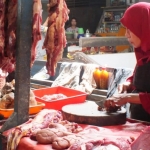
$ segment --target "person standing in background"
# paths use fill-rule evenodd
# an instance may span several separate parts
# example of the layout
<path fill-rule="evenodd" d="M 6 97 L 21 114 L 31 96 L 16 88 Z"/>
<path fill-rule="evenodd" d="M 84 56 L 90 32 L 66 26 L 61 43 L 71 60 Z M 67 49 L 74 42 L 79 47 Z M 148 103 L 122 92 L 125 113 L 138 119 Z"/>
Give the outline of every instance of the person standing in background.
<path fill-rule="evenodd" d="M 70 25 L 71 26 L 66 29 L 66 32 L 70 32 L 77 33 L 78 31 L 77 23 L 77 19 L 73 17 L 71 20 Z"/>
<path fill-rule="evenodd" d="M 42 32 L 46 33 L 48 28 L 48 16 L 47 18 L 43 24 L 42 26 L 41 24 L 41 32 Z"/>
<path fill-rule="evenodd" d="M 43 24 L 42 26 L 41 24 L 41 33 L 42 39 L 38 42 L 37 47 L 37 49 L 36 58 L 34 59 L 39 60 L 46 60 L 46 53 L 45 49 L 42 49 L 43 43 L 44 42 L 48 27 L 48 16 L 47 18 Z"/>

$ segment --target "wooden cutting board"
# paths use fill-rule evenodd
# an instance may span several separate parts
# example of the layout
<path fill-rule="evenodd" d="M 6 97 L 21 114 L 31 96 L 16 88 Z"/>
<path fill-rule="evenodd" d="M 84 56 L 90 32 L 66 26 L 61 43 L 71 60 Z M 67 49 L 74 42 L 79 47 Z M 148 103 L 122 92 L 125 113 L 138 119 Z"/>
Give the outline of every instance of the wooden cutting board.
<path fill-rule="evenodd" d="M 124 124 L 126 121 L 126 110 L 125 108 L 121 108 L 121 110 L 114 113 L 108 113 L 105 111 L 98 111 L 98 106 L 95 102 L 91 101 L 87 101 L 83 103 L 73 104 L 71 104 L 63 106 L 62 111 L 63 116 L 65 120 L 67 120 L 71 122 L 74 122 L 82 124 L 87 124 L 100 126 L 104 126 L 117 125 Z"/>

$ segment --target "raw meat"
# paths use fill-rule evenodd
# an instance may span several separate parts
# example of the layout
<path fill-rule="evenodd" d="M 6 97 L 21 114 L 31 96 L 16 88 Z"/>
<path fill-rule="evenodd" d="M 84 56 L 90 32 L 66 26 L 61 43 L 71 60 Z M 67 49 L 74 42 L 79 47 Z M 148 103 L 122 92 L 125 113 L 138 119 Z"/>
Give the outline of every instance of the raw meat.
<path fill-rule="evenodd" d="M 19 126 L 13 129 L 11 133 L 9 134 L 7 142 L 7 150 L 16 150 L 17 147 L 19 143 L 21 138 L 25 136 L 30 136 L 32 134 L 36 134 L 34 133 L 42 129 L 49 127 L 49 124 L 52 123 L 56 123 L 62 120 L 62 115 L 60 111 L 53 110 L 47 109 L 42 110 L 38 115 L 37 113 L 37 115 L 32 121 L 32 119 L 27 122 L 26 123 Z"/>
<path fill-rule="evenodd" d="M 15 61 L 15 57 L 16 49 L 15 50 L 16 42 L 16 34 L 17 18 L 17 0 L 9 0 L 8 3 L 7 9 L 6 11 L 6 15 L 5 17 L 7 18 L 6 23 L 5 25 L 7 30 L 5 32 L 6 36 L 5 37 L 5 56 L 9 58 L 11 61 L 13 65 Z"/>
<path fill-rule="evenodd" d="M 6 32 L 5 34 L 6 30 L 8 33 L 7 28 L 8 23 L 7 16 L 7 8 L 9 8 L 8 5 L 9 2 L 5 0 L 1 0 L 0 3 L 0 68 L 5 72 L 12 72 L 14 69 L 14 64 L 12 64 L 11 59 L 10 60 L 7 56 L 7 54 L 5 50 L 5 42 Z M 13 15 L 13 12 L 12 13 Z"/>
<path fill-rule="evenodd" d="M 50 129 L 58 129 L 62 131 L 67 131 L 67 128 L 61 124 L 59 123 L 50 123 L 49 126 Z"/>
<path fill-rule="evenodd" d="M 0 68 L 5 72 L 9 72 L 9 73 L 15 70 L 16 58 L 16 36 L 17 18 L 17 0 L 7 0 L 5 3 L 5 0 L 1 0 L 0 3 L 0 45 Z M 31 67 L 35 59 L 36 47 L 37 43 L 41 38 L 40 27 L 42 20 L 41 15 L 42 9 L 41 0 L 34 0 L 33 9 L 33 29 L 32 34 L 33 38 L 31 52 Z"/>
<path fill-rule="evenodd" d="M 150 127 L 148 127 L 143 131 L 142 132 L 139 137 L 135 140 L 131 146 L 131 150 L 150 150 Z"/>
<path fill-rule="evenodd" d="M 62 125 L 68 130 L 66 131 L 73 133 L 77 133 L 83 130 L 83 128 L 78 124 L 74 122 L 70 122 L 66 120 L 64 120 L 58 123 Z"/>
<path fill-rule="evenodd" d="M 75 123 L 72 123 L 67 121 L 63 121 L 62 123 L 62 121 L 58 123 L 51 123 L 49 126 L 49 128 L 43 129 L 37 132 L 36 135 L 36 141 L 37 139 L 38 143 L 45 144 L 52 144 L 52 147 L 55 149 L 63 149 L 67 148 L 76 142 L 77 142 L 77 138 L 80 139 L 74 134 L 72 133 L 78 133 L 75 131 L 79 130 L 81 131 L 83 130 L 80 126 Z M 76 130 L 73 129 L 76 128 Z M 63 138 L 60 138 L 61 137 Z"/>
<path fill-rule="evenodd" d="M 111 106 L 108 108 L 102 106 L 98 106 L 98 110 L 101 111 L 106 111 L 110 113 L 119 111 L 120 109 L 121 111 L 121 106 L 115 105 L 116 106 Z"/>
<path fill-rule="evenodd" d="M 49 141 L 46 142 L 53 145 L 51 146 L 55 149 L 59 149 L 78 150 L 84 149 L 89 150 L 130 150 L 130 146 L 131 144 L 138 135 L 141 130 L 144 129 L 145 126 L 140 124 L 136 124 L 130 125 L 132 124 L 125 124 L 127 125 L 117 126 L 116 127 L 116 128 L 109 126 L 111 127 L 105 128 L 97 127 L 93 126 L 85 128 L 79 132 L 77 133 L 71 132 L 68 130 L 70 132 L 64 132 L 64 129 L 63 132 L 61 128 L 61 130 L 59 130 L 60 128 L 61 127 L 55 128 L 55 130 L 48 129 L 50 134 L 54 134 L 52 136 L 56 135 L 55 136 L 55 138 L 49 137 L 47 135 L 43 135 L 48 137 L 45 138 Z M 62 121 L 58 123 L 61 124 Z M 41 133 L 42 129 L 40 132 Z"/>
<path fill-rule="evenodd" d="M 6 83 L 2 89 L 0 91 L 0 109 L 13 109 L 14 107 L 14 101 L 15 85 L 15 80 L 13 80 L 13 81 L 9 83 L 7 81 Z M 32 90 L 30 90 L 29 106 L 33 106 L 37 105 L 37 100 L 36 102 L 35 96 Z"/>
<path fill-rule="evenodd" d="M 0 99 L 0 109 L 9 109 L 14 108 L 14 94 L 15 93 L 11 92 L 10 93 L 5 95 L 1 98 Z"/>
<path fill-rule="evenodd" d="M 142 130 L 146 128 L 146 125 L 144 125 L 141 123 L 132 123 L 126 122 L 126 124 L 117 126 L 113 126 L 99 127 L 87 125 L 78 125 L 80 126 L 84 129 L 78 133 L 76 134 L 78 135 L 82 133 L 83 136 L 85 136 L 85 139 L 89 138 L 87 137 L 91 137 L 87 140 L 84 140 L 83 139 L 83 143 L 76 143 L 72 145 L 69 149 L 80 150 L 91 150 L 91 146 L 93 150 L 121 150 L 123 149 L 119 148 L 113 144 L 110 144 L 117 142 L 116 139 L 119 138 L 125 140 L 125 141 L 129 139 L 131 142 L 137 138 L 140 134 Z M 39 144 L 37 141 L 33 140 L 32 141 L 29 137 L 25 137 L 23 138 L 22 138 L 17 149 L 20 150 L 28 150 L 26 149 L 33 150 L 53 150 L 52 145 L 50 144 Z M 109 143 L 105 141 L 107 140 L 104 139 L 110 140 Z M 10 132 L 10 131 L 6 134 L 8 135 Z M 105 144 L 101 144 L 102 141 Z M 93 137 L 94 137 L 92 140 L 90 139 Z M 112 148 L 112 149 L 108 149 L 108 148 Z M 114 147 L 116 149 L 113 149 Z M 127 149 L 130 150 L 130 149 L 131 148 Z M 89 134 L 86 134 L 87 133 Z"/>
<path fill-rule="evenodd" d="M 1 0 L 0 3 L 0 63 L 2 61 L 1 57 L 2 59 L 4 52 L 4 46 L 5 36 L 4 27 L 5 23 L 4 25 L 5 21 L 4 22 L 5 14 L 5 0 Z"/>
<path fill-rule="evenodd" d="M 45 129 L 39 130 L 36 134 L 36 141 L 37 139 L 38 143 L 43 144 L 48 144 L 52 143 L 55 138 L 64 136 L 68 135 L 67 132 L 68 131 L 63 131 L 60 129 L 51 128 L 47 128 Z"/>
<path fill-rule="evenodd" d="M 48 71 L 48 74 L 52 76 L 55 74 L 55 69 L 57 65 L 57 63 L 62 57 L 63 49 L 66 45 L 66 40 L 65 31 L 64 27 L 65 23 L 69 18 L 68 16 L 69 10 L 67 7 L 65 0 L 49 0 L 49 13 L 48 28 L 47 33 L 43 46 L 46 50 L 47 56 L 47 62 L 46 66 Z"/>
<path fill-rule="evenodd" d="M 56 100 L 61 99 L 67 98 L 68 97 L 63 94 L 53 94 L 51 95 L 45 95 L 41 98 L 44 99 L 46 101 Z"/>
<path fill-rule="evenodd" d="M 8 83 L 7 81 L 4 86 L 1 90 L 1 97 L 2 97 L 6 94 L 11 93 L 9 92 L 14 92 L 15 88 L 12 83 L 13 82 Z"/>
<path fill-rule="evenodd" d="M 69 135 L 73 135 L 73 133 L 75 133 L 79 132 L 83 130 L 83 128 L 77 124 L 73 122 L 69 122 L 65 120 L 63 121 L 58 122 L 60 123 L 51 123 L 49 124 L 49 128 L 47 128 L 40 130 L 34 135 L 30 136 L 32 137 L 30 138 L 38 141 L 38 143 L 43 144 L 52 144 L 52 142 L 53 142 L 55 138 L 59 137 L 63 137 Z"/>
<path fill-rule="evenodd" d="M 10 72 L 14 71 L 15 67 L 15 63 L 16 43 L 16 34 L 17 18 L 17 0 L 7 0 L 5 4 L 5 13 L 4 18 L 5 16 L 4 25 L 4 31 L 5 36 L 3 41 L 4 47 L 3 54 L 1 55 L 1 59 L 0 66 L 4 72 Z"/>
<path fill-rule="evenodd" d="M 72 145 L 75 143 L 78 143 L 79 142 L 81 138 L 76 136 L 76 135 L 71 134 L 73 135 L 69 135 L 62 137 L 56 137 L 52 142 L 52 148 L 56 149 L 57 150 L 67 149 Z"/>
<path fill-rule="evenodd" d="M 130 148 L 131 143 L 134 141 L 134 135 L 136 139 L 136 137 L 134 132 L 136 131 L 132 130 L 131 131 L 132 127 L 128 129 L 128 127 L 129 126 L 120 128 L 122 126 L 118 126 L 118 129 L 114 130 L 105 128 L 94 127 L 86 128 L 82 131 L 78 133 L 75 134 L 71 133 L 66 133 L 69 135 L 65 135 L 63 131 L 62 133 L 58 135 L 57 138 L 50 139 L 50 143 L 52 143 L 52 148 L 57 149 L 79 150 L 83 149 L 90 150 L 100 149 L 101 150 L 129 150 Z M 136 127 L 138 128 L 138 124 L 134 125 L 136 129 Z M 57 129 L 55 135 L 58 133 L 60 133 Z M 144 127 L 140 126 L 139 128 L 143 128 Z"/>
<path fill-rule="evenodd" d="M 84 128 L 84 130 L 78 133 L 73 135 L 73 139 L 71 142 L 71 146 L 69 141 L 70 139 L 70 134 L 69 136 L 59 137 L 56 142 L 60 145 L 64 142 L 65 143 L 67 142 L 69 143 L 65 145 L 68 149 L 69 146 L 69 149 L 67 150 L 79 150 L 83 149 L 90 150 L 94 150 L 96 147 L 102 150 L 102 148 L 105 148 L 104 150 L 110 150 L 106 148 L 114 148 L 114 150 L 129 150 L 131 144 L 134 140 L 139 134 L 142 129 L 144 129 L 145 126 L 140 124 L 136 124 L 130 125 L 132 124 L 125 124 L 127 125 L 117 126 L 115 128 L 112 126 L 104 128 L 91 126 L 91 127 Z M 53 147 L 60 149 L 59 147 L 54 147 L 58 145 L 52 145 Z M 109 149 L 111 150 L 113 149 Z M 59 142 L 60 141 L 62 142 Z"/>
<path fill-rule="evenodd" d="M 84 131 L 77 134 L 78 138 L 80 135 L 80 142 L 76 143 L 75 143 L 68 149 L 71 150 L 76 150 L 80 149 L 84 147 L 89 150 L 93 150 L 95 146 L 96 147 L 99 146 L 99 147 L 104 146 L 110 145 L 110 144 L 118 148 L 120 149 L 118 150 L 128 150 L 130 148 L 130 144 L 134 141 L 131 140 L 133 139 L 129 137 L 131 136 L 124 135 L 120 135 L 110 130 L 97 131 L 96 129 L 89 129 Z"/>

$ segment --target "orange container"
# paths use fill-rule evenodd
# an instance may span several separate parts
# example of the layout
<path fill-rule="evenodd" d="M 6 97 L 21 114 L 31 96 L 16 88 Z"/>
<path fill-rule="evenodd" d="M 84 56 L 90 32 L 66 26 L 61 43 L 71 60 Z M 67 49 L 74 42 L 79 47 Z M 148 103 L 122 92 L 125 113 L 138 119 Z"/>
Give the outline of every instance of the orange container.
<path fill-rule="evenodd" d="M 60 86 L 56 87 L 45 88 L 33 90 L 34 93 L 37 101 L 40 102 L 45 103 L 45 108 L 60 110 L 61 110 L 64 105 L 71 104 L 80 103 L 85 102 L 86 98 L 86 96 L 87 94 L 83 92 L 76 90 Z M 43 99 L 41 98 L 45 95 L 51 95 L 53 94 L 63 94 L 68 97 L 66 98 L 64 98 L 56 100 L 46 101 Z"/>
<path fill-rule="evenodd" d="M 31 115 L 36 114 L 39 112 L 40 112 L 40 110 L 44 108 L 45 104 L 40 102 L 37 102 L 39 103 L 35 106 L 30 106 L 29 110 L 29 114 Z M 0 109 L 0 115 L 1 115 L 5 118 L 7 118 L 11 116 L 14 111 L 14 109 Z"/>

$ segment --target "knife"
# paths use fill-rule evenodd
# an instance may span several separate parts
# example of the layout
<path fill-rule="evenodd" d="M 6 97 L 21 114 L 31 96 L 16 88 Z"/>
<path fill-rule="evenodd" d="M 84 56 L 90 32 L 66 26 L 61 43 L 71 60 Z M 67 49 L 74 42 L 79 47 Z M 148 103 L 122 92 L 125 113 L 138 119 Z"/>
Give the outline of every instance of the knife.
<path fill-rule="evenodd" d="M 104 104 L 106 100 L 107 99 L 103 99 L 99 101 L 94 102 L 98 105 L 98 110 L 100 110 L 104 108 L 105 108 Z"/>

